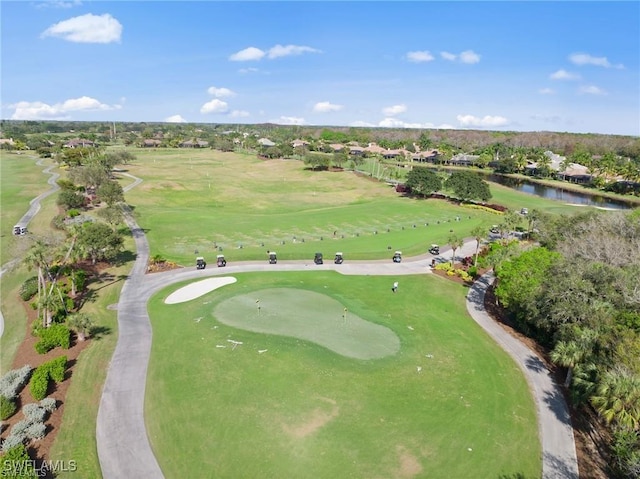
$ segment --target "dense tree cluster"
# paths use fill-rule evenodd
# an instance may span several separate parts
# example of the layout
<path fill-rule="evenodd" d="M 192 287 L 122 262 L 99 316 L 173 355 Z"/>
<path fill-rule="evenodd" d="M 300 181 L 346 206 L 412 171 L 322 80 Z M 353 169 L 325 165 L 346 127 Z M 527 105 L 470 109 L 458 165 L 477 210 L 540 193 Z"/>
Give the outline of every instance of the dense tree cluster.
<path fill-rule="evenodd" d="M 497 279 L 496 296 L 522 329 L 550 349 L 552 361 L 567 369 L 567 385 L 576 406 L 594 408 L 611 430 L 612 471 L 623 477 L 640 477 L 640 210 L 630 213 L 591 213 L 570 217 L 542 218 L 539 225 L 541 245 L 503 262 L 496 269 Z"/>

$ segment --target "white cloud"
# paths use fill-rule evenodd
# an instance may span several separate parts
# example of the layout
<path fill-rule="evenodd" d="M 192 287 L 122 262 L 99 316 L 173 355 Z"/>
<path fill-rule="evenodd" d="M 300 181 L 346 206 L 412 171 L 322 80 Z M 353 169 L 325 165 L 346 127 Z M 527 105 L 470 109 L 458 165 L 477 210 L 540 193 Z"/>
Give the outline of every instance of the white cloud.
<path fill-rule="evenodd" d="M 581 94 L 603 95 L 607 95 L 607 92 L 594 85 L 590 85 L 588 86 L 584 86 L 580 87 L 579 92 Z"/>
<path fill-rule="evenodd" d="M 86 14 L 81 16 L 75 17 L 62 21 L 51 26 L 42 33 L 41 37 L 56 37 L 73 42 L 82 43 L 103 43 L 120 42 L 123 28 L 119 21 L 109 14 L 98 15 Z"/>
<path fill-rule="evenodd" d="M 538 91 L 538 92 L 543 95 L 550 95 L 555 93 L 555 91 L 553 89 L 549 88 L 543 88 Z"/>
<path fill-rule="evenodd" d="M 284 46 L 279 44 L 269 49 L 268 54 L 268 59 L 273 59 L 281 57 L 299 55 L 305 53 L 321 53 L 321 51 L 307 46 L 288 45 Z"/>
<path fill-rule="evenodd" d="M 621 69 L 625 66 L 621 64 L 615 65 L 611 64 L 606 57 L 595 57 L 591 55 L 583 53 L 574 53 L 569 56 L 569 60 L 573 63 L 577 65 L 589 65 L 600 66 L 606 68 L 616 68 Z"/>
<path fill-rule="evenodd" d="M 237 71 L 242 74 L 255 73 L 259 71 L 259 69 L 252 67 L 248 68 L 243 68 L 239 70 Z"/>
<path fill-rule="evenodd" d="M 343 109 L 343 105 L 333 104 L 327 101 L 323 101 L 325 102 L 319 102 L 314 105 L 313 110 L 313 111 L 318 112 L 322 112 L 322 113 L 326 112 L 339 111 Z"/>
<path fill-rule="evenodd" d="M 405 122 L 396 118 L 385 118 L 378 123 L 378 127 L 397 128 L 429 128 L 433 126 L 432 124 L 428 124 L 414 123 Z"/>
<path fill-rule="evenodd" d="M 233 54 L 228 59 L 232 61 L 254 61 L 261 60 L 265 55 L 269 59 L 273 59 L 282 57 L 300 55 L 304 53 L 321 53 L 321 51 L 308 46 L 288 45 L 283 46 L 283 45 L 278 44 L 270 48 L 267 52 L 255 47 L 249 47 Z M 248 72 L 248 69 L 242 73 Z"/>
<path fill-rule="evenodd" d="M 449 52 L 443 51 L 440 54 L 443 59 L 450 61 L 458 61 L 462 63 L 469 64 L 474 64 L 479 62 L 481 57 L 476 53 L 472 50 L 467 50 L 458 54 L 454 54 Z"/>
<path fill-rule="evenodd" d="M 428 51 L 415 51 L 406 53 L 406 57 L 408 61 L 416 63 L 427 62 L 434 60 L 434 56 Z"/>
<path fill-rule="evenodd" d="M 461 126 L 482 127 L 496 127 L 508 125 L 510 122 L 508 119 L 500 116 L 495 116 L 487 115 L 481 118 L 471 115 L 457 115 L 457 119 Z"/>
<path fill-rule="evenodd" d="M 387 116 L 394 116 L 396 115 L 407 111 L 407 107 L 403 104 L 398 104 L 400 105 L 395 105 L 388 107 L 383 108 L 383 113 Z"/>
<path fill-rule="evenodd" d="M 69 119 L 68 113 L 74 111 L 91 111 L 100 110 L 104 111 L 109 110 L 120 109 L 122 105 L 110 105 L 104 104 L 93 98 L 84 96 L 79 98 L 65 100 L 64 102 L 51 105 L 40 101 L 32 102 L 22 101 L 9 106 L 15 109 L 11 119 L 18 120 L 59 119 Z"/>
<path fill-rule="evenodd" d="M 214 86 L 212 86 L 208 88 L 207 92 L 212 95 L 218 98 L 231 97 L 235 96 L 237 94 L 236 93 L 229 89 L 224 87 L 218 88 Z"/>
<path fill-rule="evenodd" d="M 283 125 L 301 125 L 305 124 L 305 122 L 304 118 L 298 117 L 281 116 L 277 119 L 271 120 L 269 120 L 269 122 L 278 124 Z"/>
<path fill-rule="evenodd" d="M 171 123 L 185 123 L 188 121 L 181 116 L 182 115 L 177 114 L 168 117 L 164 119 L 164 122 Z"/>
<path fill-rule="evenodd" d="M 479 62 L 480 60 L 480 55 L 479 55 L 471 50 L 467 50 L 460 53 L 460 57 L 459 57 L 461 62 L 467 64 L 474 64 Z"/>
<path fill-rule="evenodd" d="M 580 79 L 580 76 L 576 74 L 568 72 L 564 69 L 560 69 L 549 76 L 550 79 L 557 80 L 575 80 Z"/>
<path fill-rule="evenodd" d="M 228 103 L 218 99 L 214 99 L 204 104 L 199 111 L 204 114 L 211 113 L 223 113 L 227 112 L 228 108 Z"/>
<path fill-rule="evenodd" d="M 235 53 L 230 56 L 228 60 L 235 61 L 253 61 L 262 59 L 266 53 L 262 50 L 258 48 L 254 47 L 250 47 Z"/>
<path fill-rule="evenodd" d="M 455 61 L 457 57 L 457 55 L 444 51 L 440 53 L 442 58 L 449 61 Z"/>
<path fill-rule="evenodd" d="M 77 0 L 71 0 L 67 1 L 59 0 L 47 0 L 36 4 L 36 8 L 40 9 L 43 8 L 71 8 L 77 6 L 81 6 L 83 1 Z"/>
<path fill-rule="evenodd" d="M 249 117 L 250 115 L 250 113 L 246 111 L 242 110 L 234 110 L 229 113 L 230 118 L 231 117 L 234 118 Z"/>

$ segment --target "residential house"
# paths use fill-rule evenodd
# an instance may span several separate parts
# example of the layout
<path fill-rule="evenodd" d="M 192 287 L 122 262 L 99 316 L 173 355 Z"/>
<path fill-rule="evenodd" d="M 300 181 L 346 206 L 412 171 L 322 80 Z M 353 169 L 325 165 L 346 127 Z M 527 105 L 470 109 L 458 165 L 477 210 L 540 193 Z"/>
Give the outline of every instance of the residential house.
<path fill-rule="evenodd" d="M 62 146 L 65 148 L 90 147 L 94 147 L 97 146 L 94 142 L 86 139 L 75 138 L 68 141 Z"/>
<path fill-rule="evenodd" d="M 453 156 L 449 162 L 451 164 L 457 166 L 471 166 L 479 159 L 479 155 L 459 154 Z"/>
<path fill-rule="evenodd" d="M 310 143 L 304 140 L 298 139 L 295 140 L 291 142 L 292 146 L 294 149 L 301 148 L 309 146 Z"/>
<path fill-rule="evenodd" d="M 160 146 L 161 142 L 161 140 L 157 139 L 144 139 L 142 143 L 141 144 L 142 147 L 156 147 Z"/>

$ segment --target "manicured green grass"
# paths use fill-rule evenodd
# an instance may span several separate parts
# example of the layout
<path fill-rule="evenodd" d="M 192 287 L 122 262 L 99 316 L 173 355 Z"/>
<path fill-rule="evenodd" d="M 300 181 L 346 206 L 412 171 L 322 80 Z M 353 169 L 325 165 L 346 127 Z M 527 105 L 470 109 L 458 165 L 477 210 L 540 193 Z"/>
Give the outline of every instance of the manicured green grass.
<path fill-rule="evenodd" d="M 127 168 L 131 174 L 145 178 L 145 182 L 127 194 L 127 201 L 134 206 L 139 224 L 146 229 L 153 254 L 158 254 L 184 265 L 191 265 L 197 256 L 214 257 L 219 247 L 230 261 L 265 258 L 266 250 L 277 251 L 281 259 L 307 259 L 318 250 L 328 255 L 340 250 L 351 259 L 386 258 L 391 250 L 401 249 L 406 255 L 423 254 L 431 243 L 444 244 L 452 229 L 460 237 L 469 236 L 472 229 L 479 224 L 488 226 L 496 222 L 496 216 L 491 213 L 459 207 L 442 200 L 419 200 L 402 197 L 386 184 L 348 172 L 316 172 L 305 169 L 303 162 L 290 160 L 261 161 L 253 156 L 207 150 L 190 152 L 182 150 L 134 150 L 139 159 Z"/>
<path fill-rule="evenodd" d="M 50 176 L 41 172 L 51 162 L 45 162 L 44 166 L 35 165 L 38 158 L 23 154 L 19 155 L 2 150 L 0 162 L 0 222 L 1 226 L 0 239 L 0 264 L 4 264 L 24 251 L 25 237 L 13 237 L 13 227 L 28 210 L 30 201 L 50 187 L 47 182 Z M 30 225 L 31 230 L 34 225 Z"/>
<path fill-rule="evenodd" d="M 364 477 L 516 477 L 535 478 L 542 474 L 535 410 L 525 379 L 517 366 L 467 315 L 464 302 L 465 288 L 433 276 L 402 277 L 398 294 L 391 293 L 390 277 L 346 277 L 333 272 L 236 274 L 239 281 L 184 304 L 166 305 L 162 300 L 181 285 L 175 285 L 154 296 L 149 304 L 154 336 L 147 385 L 145 411 L 150 441 L 166 477 Z M 232 327 L 218 321 L 214 312 L 239 295 L 253 297 L 270 288 L 296 289 L 328 296 L 356 316 L 394 332 L 402 344 L 397 354 L 373 361 L 348 358 L 315 343 L 287 335 L 265 334 Z M 243 342 L 234 349 L 228 339 Z"/>

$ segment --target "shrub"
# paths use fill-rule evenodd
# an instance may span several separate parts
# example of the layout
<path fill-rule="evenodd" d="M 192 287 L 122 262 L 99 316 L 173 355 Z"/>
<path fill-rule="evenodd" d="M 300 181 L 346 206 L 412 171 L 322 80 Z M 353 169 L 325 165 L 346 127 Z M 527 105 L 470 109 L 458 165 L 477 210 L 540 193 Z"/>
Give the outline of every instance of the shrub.
<path fill-rule="evenodd" d="M 48 369 L 41 369 L 42 367 L 37 368 L 33 374 L 29 385 L 31 393 L 34 399 L 39 400 L 44 399 L 47 394 L 49 379 L 49 373 Z"/>
<path fill-rule="evenodd" d="M 34 421 L 27 427 L 25 431 L 25 435 L 29 438 L 36 440 L 39 440 L 45 437 L 46 431 L 46 427 L 44 423 L 40 421 Z"/>
<path fill-rule="evenodd" d="M 28 379 L 31 372 L 31 368 L 28 364 L 21 368 L 8 371 L 0 380 L 0 395 L 8 399 L 12 399 L 16 397 Z"/>
<path fill-rule="evenodd" d="M 54 411 L 57 407 L 57 403 L 55 399 L 53 398 L 44 398 L 39 404 L 46 412 L 50 412 Z"/>
<path fill-rule="evenodd" d="M 8 454 L 11 449 L 21 446 L 24 447 L 23 442 L 25 437 L 21 436 L 18 436 L 11 434 L 2 442 L 2 451 Z M 7 454 L 1 458 L 5 461 L 11 459 L 7 459 Z M 15 466 L 18 467 L 20 466 Z"/>
<path fill-rule="evenodd" d="M 67 350 L 70 346 L 70 330 L 63 324 L 54 324 L 47 328 L 41 329 L 37 332 L 41 339 L 35 345 L 35 349 L 39 354 L 43 354 L 59 346 Z"/>
<path fill-rule="evenodd" d="M 446 263 L 440 263 L 435 266 L 436 271 L 437 270 L 452 271 L 453 269 L 453 268 L 449 262 L 444 262 Z"/>
<path fill-rule="evenodd" d="M 0 396 L 0 420 L 5 420 L 12 416 L 16 411 L 17 407 L 15 403 L 12 399 L 7 398 L 4 396 Z"/>
<path fill-rule="evenodd" d="M 68 217 L 72 218 L 76 217 L 80 215 L 80 213 L 77 209 L 73 208 L 68 210 L 67 215 Z"/>
<path fill-rule="evenodd" d="M 27 419 L 23 419 L 15 424 L 12 429 L 11 431 L 11 435 L 20 436 L 24 436 L 26 430 L 29 426 L 31 423 L 31 421 Z"/>
<path fill-rule="evenodd" d="M 47 394 L 49 381 L 51 379 L 57 382 L 63 381 L 66 367 L 67 357 L 65 356 L 61 356 L 43 364 L 37 368 L 33 374 L 29 385 L 32 396 L 37 400 L 43 400 Z"/>
<path fill-rule="evenodd" d="M 33 422 L 40 421 L 44 421 L 47 411 L 39 405 L 34 403 L 30 403 L 23 406 L 22 411 L 26 418 Z"/>
<path fill-rule="evenodd" d="M 35 276 L 26 280 L 22 285 L 19 292 L 20 296 L 23 301 L 28 301 L 36 295 L 38 291 L 38 280 Z"/>
<path fill-rule="evenodd" d="M 4 454 L 2 458 L 3 462 L 2 477 L 11 477 L 36 478 L 36 472 L 34 471 L 33 462 L 29 456 L 25 447 L 20 441 L 13 445 L 8 445 L 11 447 L 5 447 L 7 445 L 8 437 L 1 447 L 4 452 Z"/>
<path fill-rule="evenodd" d="M 469 275 L 470 276 L 474 278 L 478 276 L 478 270 L 476 266 L 470 266 L 467 272 Z"/>

